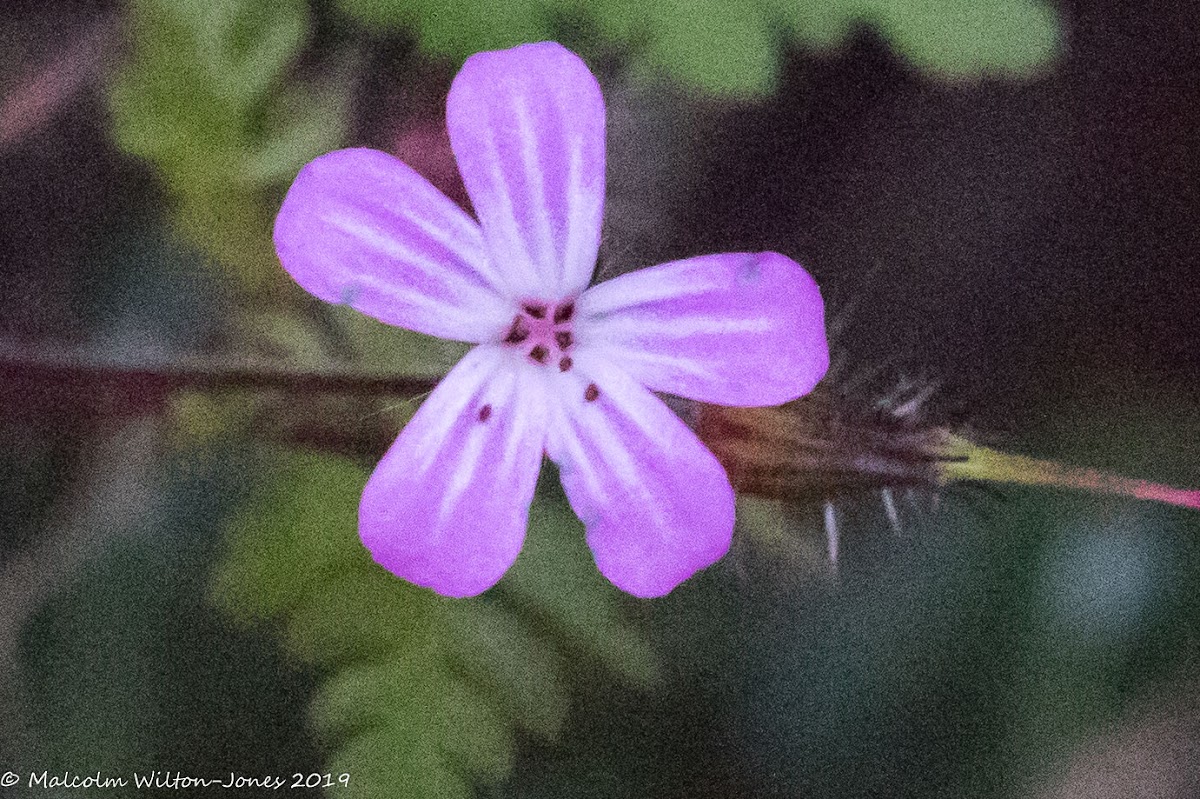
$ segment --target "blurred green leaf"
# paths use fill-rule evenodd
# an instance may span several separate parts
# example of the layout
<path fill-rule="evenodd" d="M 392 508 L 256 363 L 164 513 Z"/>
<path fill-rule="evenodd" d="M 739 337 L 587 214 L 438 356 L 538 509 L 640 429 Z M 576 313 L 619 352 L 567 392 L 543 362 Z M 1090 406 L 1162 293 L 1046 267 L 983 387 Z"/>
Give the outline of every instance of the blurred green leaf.
<path fill-rule="evenodd" d="M 265 4 L 243 0 L 195 1 L 133 0 L 128 17 L 129 58 L 112 80 L 107 93 L 114 139 L 120 148 L 152 163 L 166 184 L 179 230 L 252 290 L 283 281 L 269 236 L 281 191 L 303 164 L 340 142 L 344 126 L 345 75 L 316 86 L 287 79 L 287 69 L 305 44 L 309 28 L 308 9 L 303 0 L 274 0 Z"/>
<path fill-rule="evenodd" d="M 308 457 L 283 467 L 271 488 L 232 522 L 227 541 L 227 552 L 215 577 L 213 592 L 220 606 L 244 623 L 283 615 L 310 598 L 311 593 L 357 564 L 356 503 L 345 502 L 345 494 L 366 482 L 362 470 L 346 461 Z M 332 487 L 341 494 L 328 502 L 326 493 Z M 299 563 L 311 564 L 312 569 L 300 568 Z"/>
<path fill-rule="evenodd" d="M 493 701 L 502 706 L 527 729 L 545 738 L 552 738 L 565 721 L 569 700 L 565 687 L 557 677 L 563 666 L 561 654 L 536 635 L 529 625 L 504 610 L 481 603 L 463 603 L 454 615 L 445 618 L 454 636 L 462 645 L 457 657 L 461 669 L 489 692 Z"/>
<path fill-rule="evenodd" d="M 603 663 L 635 685 L 647 686 L 657 678 L 658 667 L 644 639 L 621 620 L 618 592 L 599 577 L 583 542 L 582 530 L 560 497 L 544 496 L 534 505 L 528 550 L 499 590 L 469 601 L 447 599 L 393 577 L 374 563 L 357 538 L 357 505 L 368 471 L 346 460 L 281 450 L 272 484 L 229 525 L 227 554 L 217 568 L 211 592 L 217 604 L 244 622 L 270 618 L 282 624 L 289 649 L 327 674 L 313 706 L 312 719 L 331 749 L 330 772 L 353 774 L 348 796 L 387 796 L 402 787 L 406 796 L 471 796 L 470 781 L 500 781 L 510 772 L 519 730 L 550 740 L 558 734 L 566 717 L 570 674 L 564 665 L 580 656 Z M 565 538 L 575 539 L 575 547 L 560 546 Z"/>
<path fill-rule="evenodd" d="M 893 45 L 916 66 L 935 75 L 947 78 L 969 78 L 981 75 L 1022 75 L 1048 63 L 1057 53 L 1059 34 L 1057 16 L 1051 8 L 1035 0 L 1007 0 L 1003 2 L 980 3 L 969 0 L 907 0 L 903 3 L 877 2 L 871 18 Z"/>
<path fill-rule="evenodd" d="M 473 0 L 469 2 L 442 2 L 438 0 L 426 0 L 420 7 L 419 41 L 422 49 L 431 54 L 461 59 L 474 52 L 507 48 L 526 42 L 540 41 L 553 38 L 547 16 L 540 0 Z"/>
<path fill-rule="evenodd" d="M 567 31 L 579 31 L 580 41 L 564 39 L 566 45 L 580 48 L 585 56 L 603 56 L 614 49 L 624 50 L 644 77 L 673 80 L 686 88 L 717 97 L 760 96 L 774 89 L 782 44 L 789 38 L 811 49 L 826 50 L 843 43 L 856 24 L 872 25 L 917 67 L 935 76 L 953 79 L 995 74 L 1022 75 L 1049 62 L 1057 49 L 1058 21 L 1051 7 L 1036 0 L 998 0 L 992 4 L 962 0 L 759 0 L 735 4 L 709 0 L 670 0 L 649 4 L 625 0 L 535 0 L 464 2 L 429 0 L 338 0 L 342 11 L 373 30 L 413 30 L 422 51 L 460 61 L 474 52 L 555 38 Z"/>
<path fill-rule="evenodd" d="M 501 586 L 519 605 L 540 616 L 562 636 L 575 642 L 578 647 L 593 653 L 617 673 L 625 675 L 641 685 L 651 685 L 659 678 L 657 662 L 642 640 L 623 621 L 617 601 L 624 596 L 599 574 L 585 542 L 584 527 L 564 501 L 545 498 L 531 507 L 528 535 L 523 552 Z M 557 484 L 557 474 L 549 482 Z"/>
<path fill-rule="evenodd" d="M 506 48 L 520 44 L 552 38 L 551 19 L 542 0 L 472 0 L 468 2 L 437 0 L 338 0 L 344 12 L 371 28 L 383 31 L 416 26 L 420 48 L 428 53 L 461 61 L 474 52 Z"/>
<path fill-rule="evenodd" d="M 827 50 L 840 45 L 847 38 L 866 3 L 849 1 L 817 3 L 792 0 L 762 0 L 764 6 L 776 14 L 789 34 L 808 47 L 820 50 Z"/>
<path fill-rule="evenodd" d="M 717 0 L 664 0 L 637 10 L 642 25 L 652 33 L 642 57 L 655 71 L 666 72 L 685 84 L 712 96 L 765 95 L 774 90 L 779 59 L 776 50 L 776 40 L 758 9 L 753 4 L 734 4 Z"/>
<path fill-rule="evenodd" d="M 290 84 L 282 89 L 268 109 L 268 127 L 271 135 L 261 138 L 244 156 L 241 184 L 284 184 L 291 181 L 302 163 L 299 158 L 332 150 L 338 147 L 343 133 L 342 125 L 336 123 L 346 115 L 345 76 L 338 76 L 333 80 L 320 84 Z"/>

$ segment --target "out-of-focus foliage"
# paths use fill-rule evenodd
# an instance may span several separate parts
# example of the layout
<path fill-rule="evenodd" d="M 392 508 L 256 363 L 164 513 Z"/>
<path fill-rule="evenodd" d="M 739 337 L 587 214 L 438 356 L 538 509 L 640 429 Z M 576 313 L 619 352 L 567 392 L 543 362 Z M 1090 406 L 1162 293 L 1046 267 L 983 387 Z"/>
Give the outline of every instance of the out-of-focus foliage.
<path fill-rule="evenodd" d="M 598 576 L 583 544 L 582 528 L 561 499 L 541 495 L 532 510 L 527 548 L 498 591 L 474 600 L 449 600 L 395 578 L 374 563 L 355 535 L 357 504 L 368 473 L 346 460 L 284 451 L 274 483 L 230 526 L 228 555 L 218 568 L 212 594 L 220 605 L 245 622 L 271 618 L 283 623 L 288 649 L 325 673 L 311 715 L 332 753 L 326 771 L 352 774 L 349 796 L 390 796 L 400 785 L 408 796 L 471 797 L 471 780 L 496 782 L 509 775 L 514 755 L 514 737 L 520 730 L 547 740 L 559 732 L 568 709 L 567 670 L 575 661 L 601 662 L 633 684 L 646 686 L 657 679 L 657 665 L 644 640 L 620 620 L 616 591 Z"/>
<path fill-rule="evenodd" d="M 949 78 L 961 78 L 992 73 L 1026 73 L 1046 63 L 1054 56 L 1059 36 L 1057 17 L 1050 7 L 1035 0 L 1007 0 L 1003 2 L 976 2 L 972 0 L 909 0 L 890 2 L 872 2 L 874 8 L 868 17 L 893 46 L 919 68 L 933 74 Z"/>
<path fill-rule="evenodd" d="M 299 290 L 265 298 L 272 286 L 290 284 L 276 257 L 270 231 L 285 189 L 305 162 L 340 145 L 344 135 L 350 79 L 357 55 L 345 49 L 318 78 L 298 77 L 296 66 L 309 37 L 310 13 L 305 0 L 276 0 L 260 3 L 249 0 L 133 0 L 128 13 L 129 56 L 113 77 L 108 94 L 114 140 L 122 149 L 149 161 L 166 187 L 175 225 L 227 274 L 237 278 L 237 308 L 228 326 L 247 351 L 266 353 L 304 368 L 319 370 L 338 360 L 352 360 L 364 374 L 442 374 L 462 352 L 462 346 L 389 327 L 344 308 L 323 310 L 324 327 L 317 325 Z M 200 426 L 213 435 L 249 418 L 264 401 L 239 397 L 217 409 L 211 402 L 198 419 L 183 419 L 183 427 Z M 180 406 L 182 415 L 198 409 Z"/>
<path fill-rule="evenodd" d="M 178 226 L 194 241 L 253 290 L 281 277 L 270 236 L 278 197 L 303 163 L 336 146 L 342 137 L 347 93 L 342 78 L 321 83 L 300 81 L 287 72 L 308 39 L 309 11 L 304 0 L 133 0 L 128 10 L 129 59 L 113 79 L 108 95 L 115 141 L 120 147 L 151 162 L 168 187 Z"/>
<path fill-rule="evenodd" d="M 476 51 L 508 47 L 524 42 L 555 39 L 582 50 L 608 51 L 615 49 L 631 54 L 639 71 L 671 79 L 703 93 L 716 96 L 750 96 L 766 94 L 774 88 L 782 44 L 789 39 L 808 49 L 823 50 L 840 45 L 857 25 L 871 26 L 917 67 L 938 78 L 956 79 L 995 74 L 1025 74 L 1047 63 L 1055 53 L 1059 36 L 1057 15 L 1041 0 L 996 0 L 987 4 L 965 0 L 759 0 L 734 4 L 715 0 L 664 0 L 652 4 L 624 0 L 338 0 L 342 9 L 365 25 L 382 30 L 413 30 L 423 50 L 431 54 L 460 60 Z"/>
<path fill-rule="evenodd" d="M 318 760 L 293 699 L 309 689 L 307 674 L 286 667 L 277 646 L 262 637 L 233 630 L 207 600 L 207 576 L 217 542 L 216 529 L 244 493 L 250 460 L 237 442 L 227 439 L 207 454 L 196 450 L 163 463 L 157 458 L 159 423 L 145 419 L 122 425 L 88 448 L 98 467 L 83 478 L 79 496 L 86 498 L 52 521 L 47 532 L 59 546 L 92 550 L 75 573 L 37 610 L 23 629 L 20 671 L 29 682 L 26 695 L 3 705 L 5 715 L 17 717 L 37 731 L 27 765 L 35 771 L 83 771 L 77 764 L 130 779 L 132 772 L 175 770 L 214 777 L 230 767 L 249 772 L 312 770 Z M 124 791 L 78 789 L 76 796 L 134 795 L 132 784 Z M 53 582 L 57 577 L 49 570 L 39 579 Z"/>

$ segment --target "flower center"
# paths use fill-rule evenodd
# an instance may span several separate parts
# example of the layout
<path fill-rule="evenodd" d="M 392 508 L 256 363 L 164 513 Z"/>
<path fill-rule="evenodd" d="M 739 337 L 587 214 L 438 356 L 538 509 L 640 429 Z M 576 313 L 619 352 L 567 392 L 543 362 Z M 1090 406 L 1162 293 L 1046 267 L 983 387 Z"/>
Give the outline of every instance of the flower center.
<path fill-rule="evenodd" d="M 503 341 L 507 345 L 524 350 L 530 362 L 542 366 L 556 364 L 558 369 L 563 372 L 569 371 L 573 364 L 570 352 L 575 343 L 573 328 L 575 309 L 575 300 L 566 300 L 555 304 L 538 301 L 528 301 L 522 303 L 520 312 L 515 315 Z"/>

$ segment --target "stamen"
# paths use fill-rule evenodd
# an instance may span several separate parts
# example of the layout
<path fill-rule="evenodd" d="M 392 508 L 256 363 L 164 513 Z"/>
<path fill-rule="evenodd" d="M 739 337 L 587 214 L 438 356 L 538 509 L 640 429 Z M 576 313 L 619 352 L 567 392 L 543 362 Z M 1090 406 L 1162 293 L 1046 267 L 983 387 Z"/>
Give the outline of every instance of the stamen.
<path fill-rule="evenodd" d="M 584 399 L 589 402 L 595 401 L 600 396 L 600 391 L 595 383 L 590 383 L 587 387 L 584 394 Z"/>
<path fill-rule="evenodd" d="M 524 311 L 530 316 L 537 319 L 545 319 L 547 312 L 547 306 L 539 304 L 527 304 L 523 306 Z"/>
<path fill-rule="evenodd" d="M 486 423 L 492 414 L 492 406 L 489 404 L 484 404 L 479 411 L 478 418 L 481 423 Z"/>
<path fill-rule="evenodd" d="M 530 331 L 522 316 L 519 314 L 515 316 L 509 331 L 503 343 L 516 344 L 522 343 L 529 337 Z"/>
<path fill-rule="evenodd" d="M 560 372 L 565 372 L 569 371 L 573 364 L 572 358 L 568 357 L 563 357 L 558 364 Z"/>
<path fill-rule="evenodd" d="M 573 342 L 573 334 L 569 331 L 559 331 L 555 333 L 555 340 L 559 347 L 561 349 L 565 350 L 571 346 Z"/>
<path fill-rule="evenodd" d="M 553 318 L 554 324 L 559 324 L 570 320 L 573 314 L 575 306 L 573 301 L 569 301 L 556 308 Z"/>
<path fill-rule="evenodd" d="M 548 348 L 540 344 L 533 347 L 528 355 L 536 361 L 543 364 L 547 362 L 549 354 Z"/>

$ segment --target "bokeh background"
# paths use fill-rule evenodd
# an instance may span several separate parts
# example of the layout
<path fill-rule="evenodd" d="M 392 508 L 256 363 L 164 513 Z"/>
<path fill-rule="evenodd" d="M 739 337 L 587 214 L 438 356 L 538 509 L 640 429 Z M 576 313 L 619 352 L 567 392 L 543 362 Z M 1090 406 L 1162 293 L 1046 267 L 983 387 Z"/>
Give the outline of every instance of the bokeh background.
<path fill-rule="evenodd" d="M 304 790 L 348 797 L 1194 797 L 1200 786 L 1200 513 L 1171 507 L 1017 487 L 903 492 L 897 533 L 874 491 L 847 489 L 832 497 L 842 538 L 837 565 L 827 558 L 821 506 L 742 497 L 734 551 L 662 601 L 633 601 L 599 579 L 552 473 L 543 474 L 525 554 L 501 585 L 478 600 L 448 602 L 380 573 L 357 543 L 354 507 L 371 465 L 459 350 L 312 302 L 277 266 L 269 234 L 281 196 L 303 162 L 338 146 L 369 145 L 398 154 L 464 204 L 443 129 L 444 95 L 461 61 L 473 51 L 553 38 L 582 53 L 599 77 L 609 105 L 610 190 L 601 274 L 717 250 L 776 249 L 801 260 L 820 281 L 829 304 L 840 401 L 868 409 L 892 395 L 935 387 L 919 419 L 1009 450 L 1185 486 L 1200 487 L 1200 47 L 1200 14 L 1186 3 L 911 0 L 508 0 L 132 0 L 126 3 L 49 0 L 0 6 L 0 771 L 122 775 L 169 771 L 191 776 L 330 774 L 332 786 Z M 175 796 L 166 788 L 95 795 Z"/>

